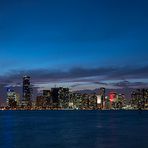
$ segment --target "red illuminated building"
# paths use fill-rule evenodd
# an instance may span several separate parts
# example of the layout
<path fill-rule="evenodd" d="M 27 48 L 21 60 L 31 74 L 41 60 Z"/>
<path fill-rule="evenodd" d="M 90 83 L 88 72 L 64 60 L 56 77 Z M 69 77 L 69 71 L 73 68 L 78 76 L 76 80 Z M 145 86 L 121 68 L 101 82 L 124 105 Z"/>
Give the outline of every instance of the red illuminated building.
<path fill-rule="evenodd" d="M 110 92 L 109 95 L 109 99 L 111 102 L 115 102 L 115 101 L 117 98 L 117 93 L 115 92 Z"/>

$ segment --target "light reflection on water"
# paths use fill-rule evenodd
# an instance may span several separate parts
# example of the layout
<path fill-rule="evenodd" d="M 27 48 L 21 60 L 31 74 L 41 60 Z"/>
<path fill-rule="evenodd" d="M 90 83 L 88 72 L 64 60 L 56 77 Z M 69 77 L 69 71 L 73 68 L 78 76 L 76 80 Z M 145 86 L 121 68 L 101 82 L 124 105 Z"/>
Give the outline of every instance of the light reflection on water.
<path fill-rule="evenodd" d="M 147 126 L 148 120 L 148 112 L 145 111 L 140 114 L 136 111 L 2 111 L 0 114 L 0 148 L 42 148 L 46 147 L 53 148 L 111 148 L 132 148 L 130 147 L 139 148 L 148 148 L 148 130 Z"/>

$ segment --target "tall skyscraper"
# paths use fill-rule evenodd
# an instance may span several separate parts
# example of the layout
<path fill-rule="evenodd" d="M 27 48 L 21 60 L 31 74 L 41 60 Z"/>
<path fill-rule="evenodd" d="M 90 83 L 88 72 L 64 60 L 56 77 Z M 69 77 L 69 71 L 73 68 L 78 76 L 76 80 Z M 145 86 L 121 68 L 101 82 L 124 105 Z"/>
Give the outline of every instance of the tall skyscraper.
<path fill-rule="evenodd" d="M 23 94 L 22 105 L 28 107 L 32 106 L 31 105 L 32 91 L 30 80 L 30 77 L 28 76 L 24 76 L 23 79 Z"/>

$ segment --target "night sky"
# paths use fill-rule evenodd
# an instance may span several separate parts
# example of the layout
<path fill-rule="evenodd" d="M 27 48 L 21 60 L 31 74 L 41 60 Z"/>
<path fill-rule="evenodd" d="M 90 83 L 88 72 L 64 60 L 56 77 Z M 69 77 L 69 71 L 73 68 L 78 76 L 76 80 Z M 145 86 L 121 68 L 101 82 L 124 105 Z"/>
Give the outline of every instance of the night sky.
<path fill-rule="evenodd" d="M 74 90 L 83 89 L 94 89 L 102 86 L 103 87 L 115 89 L 144 87 L 148 86 L 148 0 L 0 0 L 0 81 L 1 93 L 2 89 L 10 86 L 15 87 L 21 87 L 22 77 L 24 75 L 30 75 L 32 78 L 32 84 L 39 90 L 46 88 L 50 88 L 56 85 L 59 86 L 67 86 Z"/>

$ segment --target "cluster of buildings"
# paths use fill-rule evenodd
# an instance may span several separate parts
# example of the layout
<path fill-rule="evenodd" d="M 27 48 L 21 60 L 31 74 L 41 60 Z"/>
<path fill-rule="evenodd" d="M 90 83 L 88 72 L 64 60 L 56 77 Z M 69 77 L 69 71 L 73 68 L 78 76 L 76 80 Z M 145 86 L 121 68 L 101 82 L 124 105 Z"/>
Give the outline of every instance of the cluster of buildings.
<path fill-rule="evenodd" d="M 24 76 L 23 79 L 23 92 L 22 99 L 20 99 L 20 95 L 13 90 L 14 89 L 8 88 L 7 91 L 7 99 L 6 104 L 7 102 L 7 108 L 9 109 L 24 108 L 28 108 L 32 106 L 32 99 L 31 101 L 32 95 L 33 89 L 32 89 L 30 81 L 30 77 L 28 76 Z"/>
<path fill-rule="evenodd" d="M 135 108 L 143 109 L 148 108 L 148 89 L 138 89 L 134 91 L 133 91 L 131 95 L 131 99 L 130 103 L 132 108 L 137 109 Z"/>
<path fill-rule="evenodd" d="M 106 97 L 106 89 L 104 88 L 100 88 L 97 93 L 91 94 L 85 94 L 73 92 L 70 91 L 69 88 L 58 87 L 52 88 L 48 90 L 43 90 L 41 94 L 39 95 L 34 99 L 32 99 L 33 89 L 32 89 L 29 76 L 24 76 L 23 79 L 22 99 L 20 99 L 20 95 L 13 90 L 9 88 L 7 90 L 7 105 L 6 109 L 18 109 L 23 110 L 27 109 L 38 110 L 66 110 L 72 109 L 81 110 L 94 110 L 101 109 L 105 110 L 114 109 L 144 109 L 148 107 L 148 90 L 144 89 L 140 90 L 137 90 L 133 92 L 132 93 L 130 102 L 127 103 L 127 101 L 124 94 L 118 94 L 115 92 L 110 92 Z"/>

